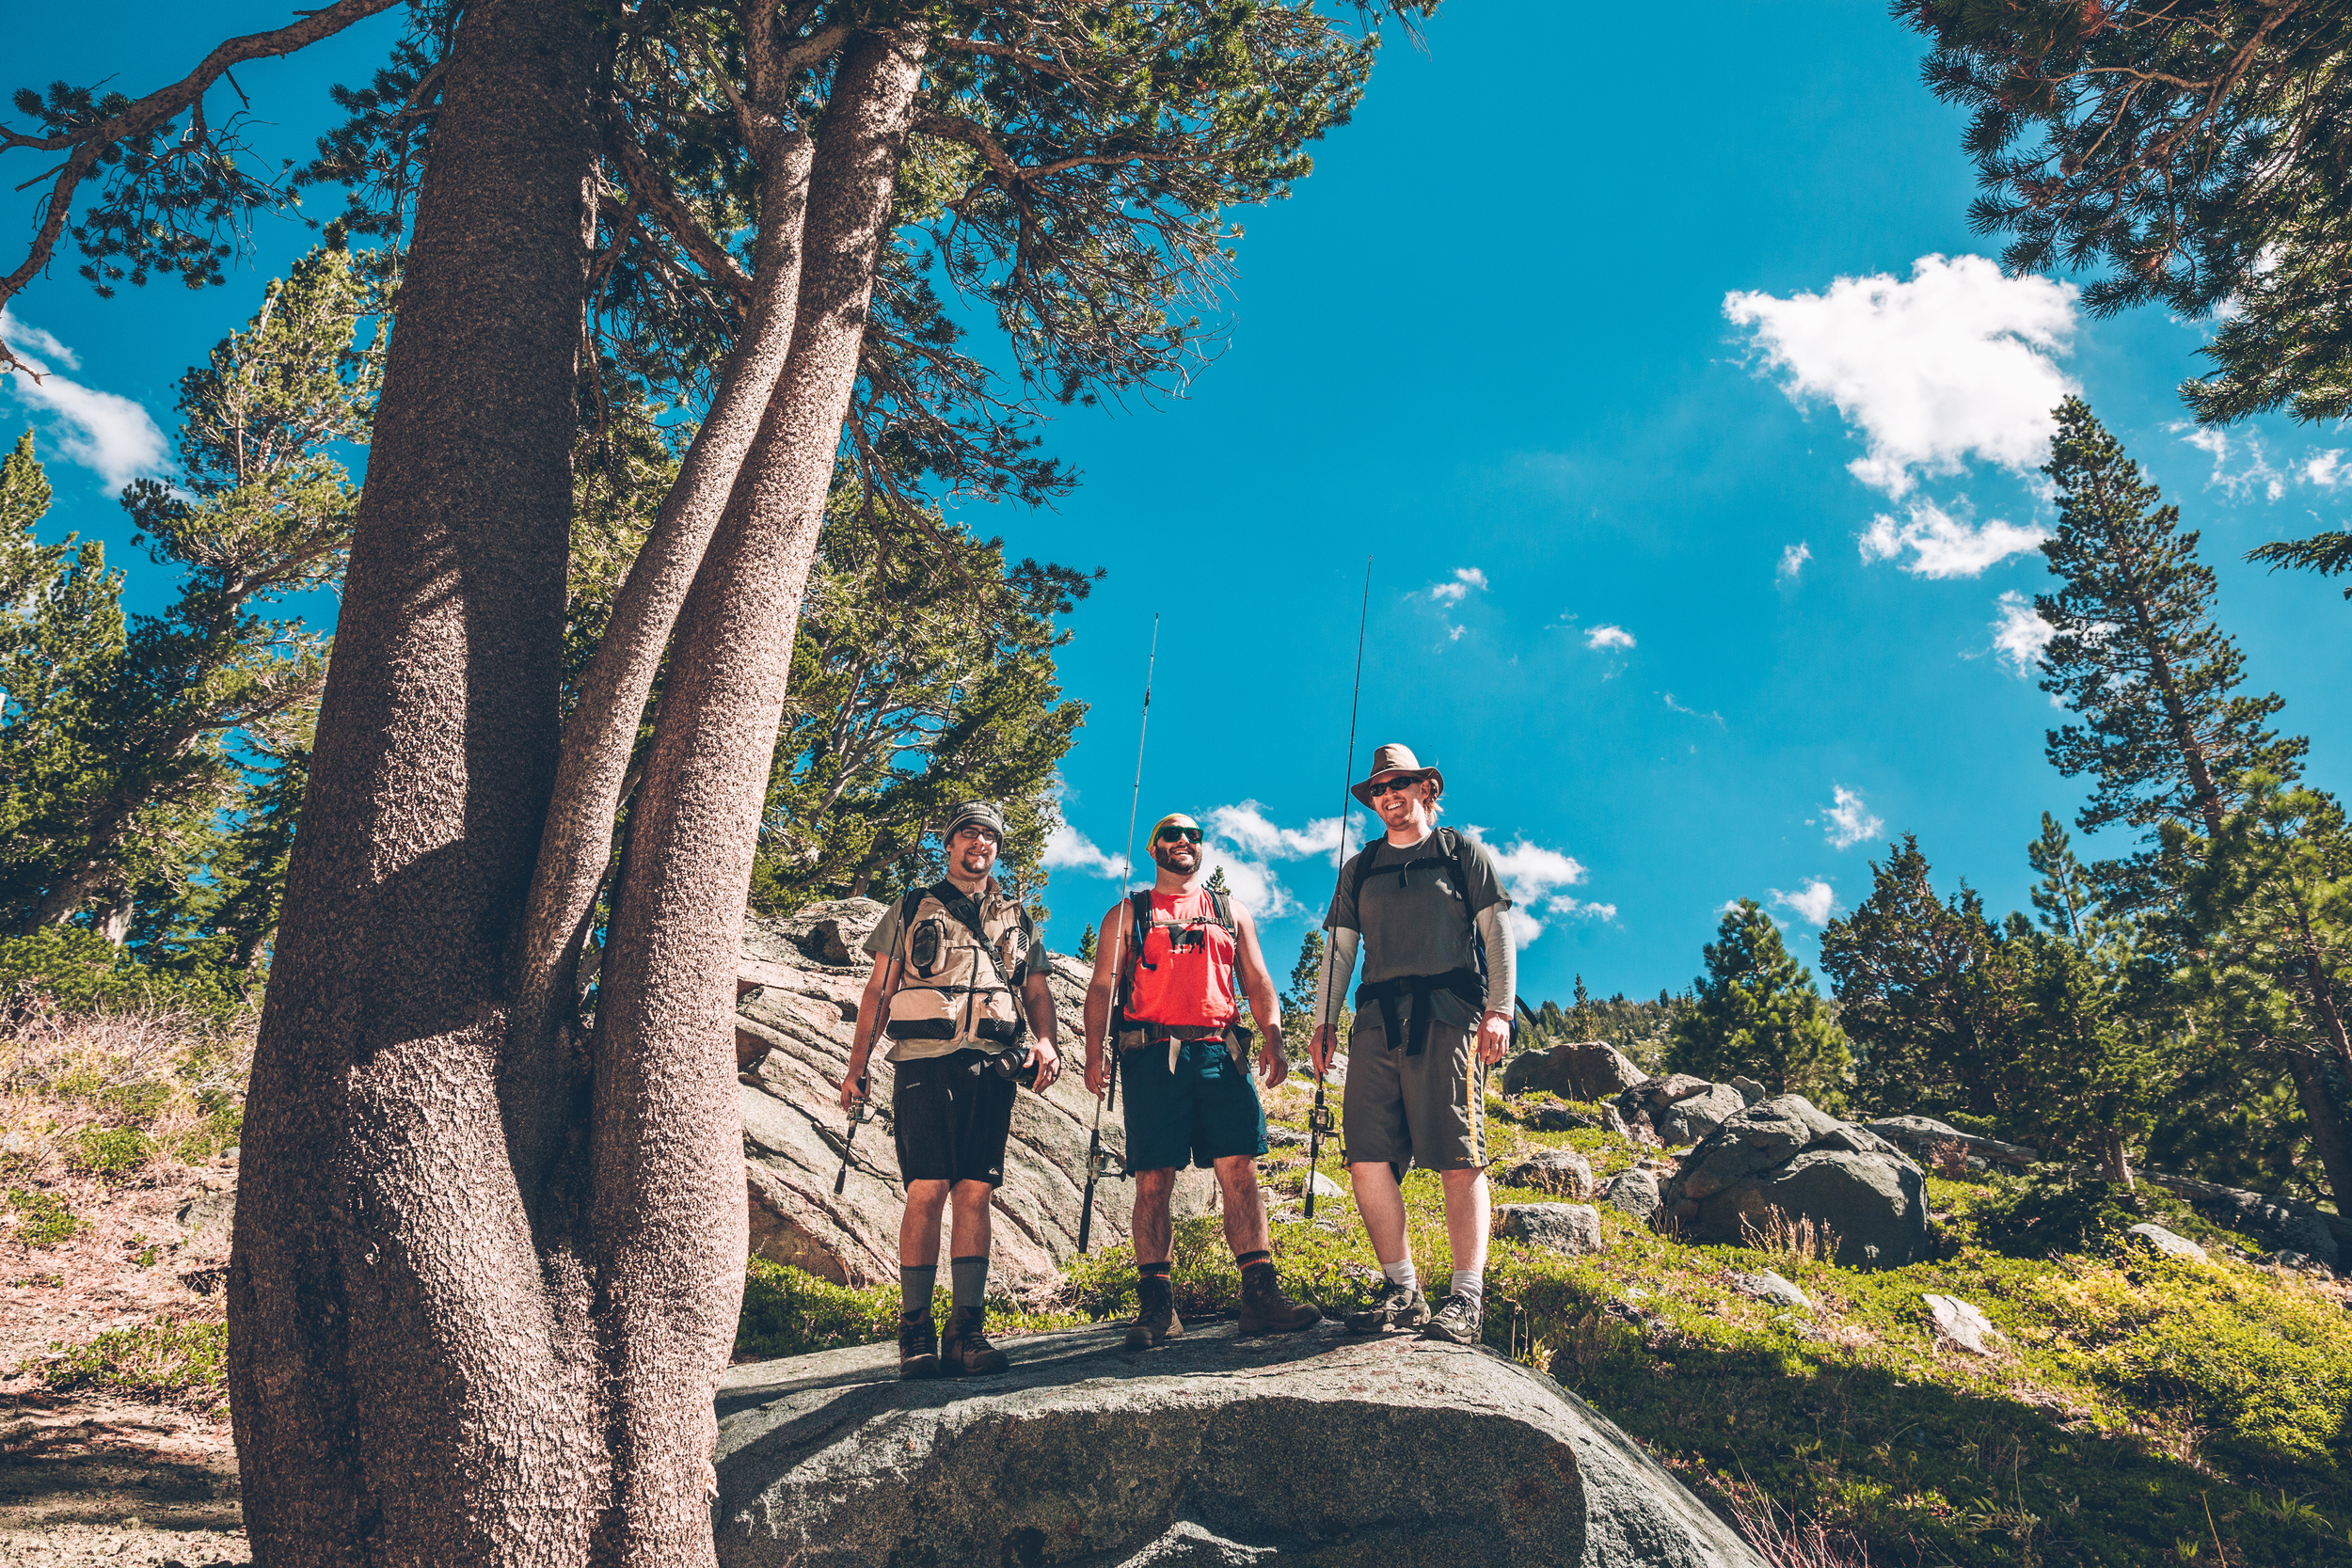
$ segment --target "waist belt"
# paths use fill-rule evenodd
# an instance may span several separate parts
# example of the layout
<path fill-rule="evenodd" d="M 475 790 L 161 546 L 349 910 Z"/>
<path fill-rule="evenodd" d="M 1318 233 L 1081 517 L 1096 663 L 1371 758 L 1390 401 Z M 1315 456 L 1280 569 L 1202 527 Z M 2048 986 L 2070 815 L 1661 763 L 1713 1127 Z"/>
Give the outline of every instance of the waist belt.
<path fill-rule="evenodd" d="M 1377 1005 L 1387 1044 L 1392 1050 L 1399 1044 L 1400 1027 L 1397 1001 L 1409 996 L 1412 1006 L 1409 1032 L 1406 1037 L 1407 1056 L 1423 1054 L 1430 1020 L 1429 998 L 1433 991 L 1447 990 L 1475 1008 L 1484 1006 L 1484 990 L 1478 974 L 1464 967 L 1435 975 L 1406 975 L 1377 982 L 1365 982 L 1356 992 L 1356 1011 L 1362 1012 L 1368 1003 Z"/>

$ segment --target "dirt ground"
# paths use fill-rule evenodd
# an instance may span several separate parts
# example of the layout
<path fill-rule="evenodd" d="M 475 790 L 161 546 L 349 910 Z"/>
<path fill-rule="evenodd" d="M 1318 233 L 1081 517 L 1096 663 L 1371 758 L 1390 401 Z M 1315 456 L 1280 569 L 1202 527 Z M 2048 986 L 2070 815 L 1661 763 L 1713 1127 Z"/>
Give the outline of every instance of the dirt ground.
<path fill-rule="evenodd" d="M 0 1568 L 74 1568 L 102 1563 L 130 1568 L 204 1568 L 246 1562 L 234 1452 L 225 1413 L 133 1402 L 98 1395 L 60 1395 L 44 1388 L 40 1371 L 57 1350 L 164 1315 L 184 1320 L 218 1320 L 236 1166 L 230 1155 L 198 1167 L 169 1164 L 137 1185 L 120 1189 L 81 1181 L 54 1187 L 86 1225 L 81 1233 L 54 1246 L 32 1247 L 0 1237 Z"/>

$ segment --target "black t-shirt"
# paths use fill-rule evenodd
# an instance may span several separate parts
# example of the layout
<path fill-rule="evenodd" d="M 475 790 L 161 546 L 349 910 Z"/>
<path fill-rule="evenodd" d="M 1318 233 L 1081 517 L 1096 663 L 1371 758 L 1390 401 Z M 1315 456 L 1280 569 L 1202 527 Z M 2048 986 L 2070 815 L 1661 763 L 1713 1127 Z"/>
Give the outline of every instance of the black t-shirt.
<path fill-rule="evenodd" d="M 1430 835 L 1409 848 L 1398 849 L 1383 836 L 1348 864 L 1325 924 L 1327 928 L 1353 928 L 1362 933 L 1362 978 L 1367 984 L 1406 975 L 1429 975 L 1476 968 L 1471 921 L 1488 907 L 1511 908 L 1487 848 L 1466 836 L 1458 836 L 1460 872 L 1453 863 L 1404 871 L 1414 860 L 1446 860 L 1437 829 Z M 1360 890 L 1354 900 L 1348 895 L 1351 885 Z M 1454 885 L 1466 875 L 1468 890 Z"/>

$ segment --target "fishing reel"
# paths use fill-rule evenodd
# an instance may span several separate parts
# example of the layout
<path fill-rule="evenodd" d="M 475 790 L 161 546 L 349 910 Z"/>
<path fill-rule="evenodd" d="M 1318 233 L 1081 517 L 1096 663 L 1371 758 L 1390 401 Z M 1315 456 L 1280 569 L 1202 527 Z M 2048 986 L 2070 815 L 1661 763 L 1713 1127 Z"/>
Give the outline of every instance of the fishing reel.
<path fill-rule="evenodd" d="M 1087 1164 L 1087 1179 L 1089 1184 L 1107 1178 L 1124 1180 L 1132 1174 L 1126 1167 L 1122 1157 L 1108 1148 L 1099 1148 L 1090 1152 Z"/>
<path fill-rule="evenodd" d="M 1338 1121 L 1335 1112 L 1327 1103 L 1318 1102 L 1311 1106 L 1308 1117 L 1310 1131 L 1319 1136 L 1327 1137 L 1338 1132 Z"/>
<path fill-rule="evenodd" d="M 888 1107 L 875 1103 L 862 1097 L 852 1103 L 847 1115 L 847 1121 L 852 1127 L 878 1122 L 887 1125 L 892 1121 L 891 1113 Z"/>

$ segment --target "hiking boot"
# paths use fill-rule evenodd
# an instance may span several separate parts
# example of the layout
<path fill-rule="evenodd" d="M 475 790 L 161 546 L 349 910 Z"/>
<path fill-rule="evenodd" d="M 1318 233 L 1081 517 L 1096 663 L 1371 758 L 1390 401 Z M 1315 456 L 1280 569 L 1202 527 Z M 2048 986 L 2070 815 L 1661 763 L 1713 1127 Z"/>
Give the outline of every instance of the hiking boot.
<path fill-rule="evenodd" d="M 1124 1342 L 1127 1349 L 1145 1349 L 1158 1346 L 1166 1340 L 1183 1335 L 1184 1327 L 1174 1309 L 1172 1283 L 1167 1275 L 1145 1275 L 1138 1279 L 1138 1315 L 1129 1326 Z"/>
<path fill-rule="evenodd" d="M 930 1312 L 925 1310 L 901 1314 L 898 1330 L 899 1375 L 902 1381 L 938 1376 L 941 1369 L 937 1331 Z"/>
<path fill-rule="evenodd" d="M 1420 1331 L 1419 1338 L 1470 1346 L 1483 1343 L 1482 1323 L 1482 1302 L 1480 1298 L 1457 1292 L 1449 1296 L 1445 1303 Z"/>
<path fill-rule="evenodd" d="M 1274 1263 L 1260 1260 L 1242 1271 L 1242 1301 L 1237 1328 L 1238 1337 L 1295 1332 L 1309 1327 L 1321 1320 L 1320 1310 L 1312 1305 L 1293 1302 L 1281 1294 Z"/>
<path fill-rule="evenodd" d="M 1008 1354 L 990 1345 L 984 1334 L 985 1308 L 976 1305 L 955 1308 L 951 1313 L 938 1356 L 944 1376 L 973 1376 L 1001 1373 L 1009 1367 Z"/>
<path fill-rule="evenodd" d="M 1391 1329 L 1417 1330 L 1431 1322 L 1431 1313 L 1426 1297 L 1418 1288 L 1409 1288 L 1391 1283 L 1386 1293 L 1373 1308 L 1347 1315 L 1345 1325 L 1348 1332 L 1358 1334 L 1377 1333 Z"/>

